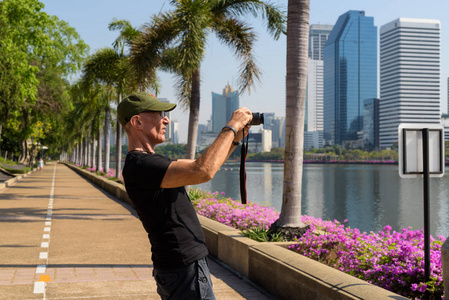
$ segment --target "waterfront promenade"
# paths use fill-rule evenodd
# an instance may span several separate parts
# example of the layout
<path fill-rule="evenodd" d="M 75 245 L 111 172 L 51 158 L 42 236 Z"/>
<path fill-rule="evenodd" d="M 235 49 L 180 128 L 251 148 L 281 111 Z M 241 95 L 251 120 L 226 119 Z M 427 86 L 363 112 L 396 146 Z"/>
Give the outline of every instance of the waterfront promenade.
<path fill-rule="evenodd" d="M 51 163 L 46 165 L 42 172 L 36 171 L 13 185 L 0 190 L 0 299 L 159 299 L 152 273 L 152 265 L 148 240 L 141 224 L 130 206 L 105 193 L 62 164 Z M 264 291 L 241 279 L 217 262 L 209 259 L 215 293 L 218 299 L 271 299 Z"/>

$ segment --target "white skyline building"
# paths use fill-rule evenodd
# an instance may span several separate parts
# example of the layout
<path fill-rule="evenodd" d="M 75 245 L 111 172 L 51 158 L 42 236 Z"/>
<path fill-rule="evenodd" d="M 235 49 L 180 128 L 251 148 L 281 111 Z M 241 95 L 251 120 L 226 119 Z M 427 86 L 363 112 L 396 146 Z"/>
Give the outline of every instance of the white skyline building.
<path fill-rule="evenodd" d="M 323 131 L 323 60 L 313 60 L 309 58 L 308 61 L 308 76 L 307 83 L 308 81 L 307 94 L 307 131 Z"/>
<path fill-rule="evenodd" d="M 398 140 L 398 126 L 402 123 L 440 123 L 440 31 L 441 25 L 439 20 L 399 18 L 380 27 L 380 105 L 379 109 L 380 143 L 382 149 L 390 147 Z"/>
<path fill-rule="evenodd" d="M 309 38 L 308 57 L 314 60 L 323 60 L 323 52 L 324 46 L 333 28 L 333 25 L 312 24 L 309 28 Z"/>
<path fill-rule="evenodd" d="M 308 74 L 307 83 L 306 125 L 306 131 L 312 132 L 319 131 L 323 131 L 323 90 L 324 86 L 323 75 L 323 50 L 329 36 L 333 28 L 333 25 L 312 24 L 309 28 Z M 318 136 L 322 139 L 322 133 Z M 319 144 L 323 144 L 321 141 Z"/>

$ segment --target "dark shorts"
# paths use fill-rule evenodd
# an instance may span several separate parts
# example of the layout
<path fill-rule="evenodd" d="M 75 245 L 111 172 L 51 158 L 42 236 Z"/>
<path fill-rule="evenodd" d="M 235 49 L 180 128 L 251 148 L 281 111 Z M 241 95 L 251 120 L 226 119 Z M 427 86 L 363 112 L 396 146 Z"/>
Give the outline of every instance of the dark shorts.
<path fill-rule="evenodd" d="M 171 270 L 153 269 L 153 275 L 157 284 L 157 291 L 161 298 L 162 299 L 200 299 L 215 300 L 215 298 L 212 287 L 212 283 L 206 258 L 203 258 L 184 268 Z"/>

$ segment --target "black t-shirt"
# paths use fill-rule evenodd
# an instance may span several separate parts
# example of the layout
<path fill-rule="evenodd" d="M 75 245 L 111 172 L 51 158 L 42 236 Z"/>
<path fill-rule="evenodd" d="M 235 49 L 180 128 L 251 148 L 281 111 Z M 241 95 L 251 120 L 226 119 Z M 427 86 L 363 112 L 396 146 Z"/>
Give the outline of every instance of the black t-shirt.
<path fill-rule="evenodd" d="M 162 269 L 173 269 L 187 266 L 193 262 L 204 257 L 208 254 L 202 229 L 197 216 L 184 187 L 165 189 L 159 187 L 172 160 L 166 157 L 156 154 L 137 152 L 129 152 L 126 157 L 123 174 L 126 190 L 147 233 L 152 247 L 152 258 L 154 267 Z"/>

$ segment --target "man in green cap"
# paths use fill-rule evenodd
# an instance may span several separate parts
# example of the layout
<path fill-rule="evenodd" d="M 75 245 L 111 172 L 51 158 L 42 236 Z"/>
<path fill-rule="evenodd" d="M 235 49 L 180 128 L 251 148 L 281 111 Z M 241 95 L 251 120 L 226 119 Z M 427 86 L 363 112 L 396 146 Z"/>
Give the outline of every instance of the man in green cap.
<path fill-rule="evenodd" d="M 184 159 L 174 160 L 154 153 L 154 146 L 164 142 L 166 130 L 169 120 L 165 113 L 174 109 L 176 104 L 161 102 L 151 94 L 140 92 L 131 94 L 120 103 L 117 109 L 118 118 L 128 136 L 129 142 L 129 151 L 126 157 L 123 173 L 126 190 L 147 233 L 151 244 L 152 258 L 154 269 L 153 274 L 157 284 L 157 290 L 162 299 L 215 299 L 208 266 L 205 259 L 208 254 L 202 229 L 196 214 L 184 187 L 186 185 L 194 185 L 209 181 L 214 175 L 247 133 L 252 116 L 251 112 L 246 108 L 241 108 L 235 111 L 232 117 L 214 142 L 198 159 L 192 160 Z"/>

